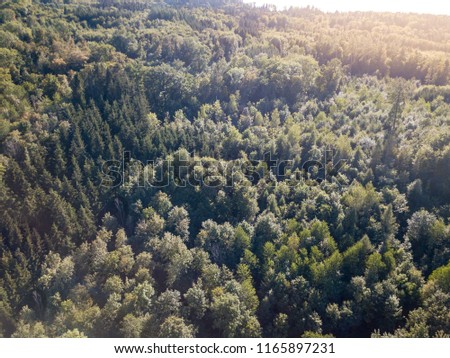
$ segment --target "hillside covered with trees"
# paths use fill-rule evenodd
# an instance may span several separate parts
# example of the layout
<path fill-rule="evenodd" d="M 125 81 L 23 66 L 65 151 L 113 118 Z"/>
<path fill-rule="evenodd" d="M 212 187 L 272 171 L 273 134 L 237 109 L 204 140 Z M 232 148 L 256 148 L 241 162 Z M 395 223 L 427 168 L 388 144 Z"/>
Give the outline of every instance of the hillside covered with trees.
<path fill-rule="evenodd" d="M 277 12 L 272 7 L 255 8 L 235 0 L 160 1 L 140 0 L 60 1 L 3 0 L 0 4 L 0 337 L 448 337 L 450 326 L 450 16 L 379 13 L 325 13 L 309 8 Z"/>

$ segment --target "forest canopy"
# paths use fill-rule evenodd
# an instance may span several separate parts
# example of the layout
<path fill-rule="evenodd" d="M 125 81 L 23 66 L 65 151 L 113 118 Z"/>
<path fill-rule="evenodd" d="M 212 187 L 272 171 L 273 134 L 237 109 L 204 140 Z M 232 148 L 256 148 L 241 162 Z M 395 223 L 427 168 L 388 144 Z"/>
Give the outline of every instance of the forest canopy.
<path fill-rule="evenodd" d="M 157 1 L 143 0 L 55 1 L 7 0 L 0 3 L 0 337 L 449 337 L 450 325 L 450 16 L 380 13 L 324 13 L 311 7 L 276 11 L 272 6 L 253 7 L 236 0 Z M 149 181 L 142 182 L 143 171 L 149 173 Z"/>

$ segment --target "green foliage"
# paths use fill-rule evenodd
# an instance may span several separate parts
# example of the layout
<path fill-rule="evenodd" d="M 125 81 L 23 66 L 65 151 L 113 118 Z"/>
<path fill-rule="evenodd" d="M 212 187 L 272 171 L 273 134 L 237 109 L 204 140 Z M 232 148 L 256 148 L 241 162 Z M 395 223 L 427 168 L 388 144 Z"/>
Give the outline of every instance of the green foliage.
<path fill-rule="evenodd" d="M 449 335 L 450 255 L 450 41 L 448 18 L 429 15 L 374 13 L 323 13 L 317 10 L 292 8 L 283 12 L 246 5 L 239 1 L 106 1 L 96 4 L 79 1 L 2 1 L 0 12 L 0 337 L 352 337 L 385 336 L 408 337 L 444 337 Z"/>
<path fill-rule="evenodd" d="M 429 278 L 429 281 L 431 281 L 435 283 L 441 290 L 447 293 L 450 293 L 450 262 L 445 266 L 439 267 L 439 268 L 433 271 Z"/>

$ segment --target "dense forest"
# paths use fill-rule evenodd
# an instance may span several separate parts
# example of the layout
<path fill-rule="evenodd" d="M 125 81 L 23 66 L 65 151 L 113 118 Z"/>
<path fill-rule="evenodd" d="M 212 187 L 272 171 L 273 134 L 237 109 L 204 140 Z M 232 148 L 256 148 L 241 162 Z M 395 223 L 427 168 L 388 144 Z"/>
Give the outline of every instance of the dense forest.
<path fill-rule="evenodd" d="M 256 7 L 234 0 L 159 1 L 141 0 L 58 1 L 2 0 L 0 4 L 0 337 L 449 337 L 450 325 L 450 16 L 380 13 L 323 13 L 311 7 L 276 11 L 272 6 Z"/>

